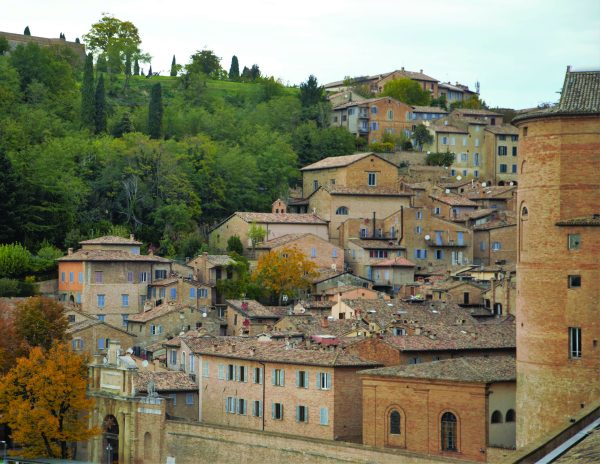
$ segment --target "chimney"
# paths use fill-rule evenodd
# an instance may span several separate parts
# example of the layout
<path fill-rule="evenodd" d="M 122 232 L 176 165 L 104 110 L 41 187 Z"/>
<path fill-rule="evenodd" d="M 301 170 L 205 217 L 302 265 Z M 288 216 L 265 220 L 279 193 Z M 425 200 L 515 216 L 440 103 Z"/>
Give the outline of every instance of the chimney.
<path fill-rule="evenodd" d="M 68 254 L 69 256 L 73 254 L 73 248 L 68 248 Z"/>
<path fill-rule="evenodd" d="M 234 343 L 233 342 L 230 346 L 230 353 L 235 353 L 236 349 L 236 344 Z"/>
<path fill-rule="evenodd" d="M 253 356 L 254 357 L 256 353 L 256 348 L 254 347 L 250 347 L 250 352 L 251 356 Z"/>
<path fill-rule="evenodd" d="M 134 238 L 134 234 L 130 234 L 130 236 L 129 236 L 131 241 L 132 241 L 136 240 Z"/>
<path fill-rule="evenodd" d="M 218 344 L 217 343 L 213 343 L 212 347 L 212 351 L 215 352 L 217 351 Z"/>
<path fill-rule="evenodd" d="M 120 356 L 120 343 L 119 341 L 109 340 L 108 343 L 107 352 L 108 364 L 113 365 L 117 365 L 118 359 L 119 354 Z"/>

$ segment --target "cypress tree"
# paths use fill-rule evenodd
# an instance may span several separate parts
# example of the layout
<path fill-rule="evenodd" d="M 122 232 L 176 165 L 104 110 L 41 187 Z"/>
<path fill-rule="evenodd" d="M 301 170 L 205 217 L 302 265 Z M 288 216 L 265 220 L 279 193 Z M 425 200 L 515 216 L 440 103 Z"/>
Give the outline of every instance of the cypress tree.
<path fill-rule="evenodd" d="M 128 112 L 124 112 L 119 122 L 115 127 L 113 131 L 113 137 L 122 137 L 125 133 L 129 133 L 134 131 L 133 123 Z"/>
<path fill-rule="evenodd" d="M 97 134 L 106 132 L 107 126 L 107 118 L 106 101 L 104 81 L 103 75 L 101 74 L 98 80 L 95 96 L 95 131 Z"/>
<path fill-rule="evenodd" d="M 31 35 L 30 31 L 29 26 L 26 26 L 25 30 L 24 28 L 24 32 L 23 34 L 28 36 L 32 36 Z"/>
<path fill-rule="evenodd" d="M 75 43 L 80 44 L 80 40 L 78 36 L 75 40 Z"/>
<path fill-rule="evenodd" d="M 152 67 L 150 64 L 149 70 L 147 76 L 147 77 L 151 77 L 153 73 L 152 72 Z"/>
<path fill-rule="evenodd" d="M 86 57 L 84 68 L 83 80 L 81 90 L 81 126 L 89 129 L 93 131 L 95 127 L 95 92 L 94 85 L 93 62 L 93 56 L 90 52 Z"/>
<path fill-rule="evenodd" d="M 140 68 L 138 59 L 136 58 L 134 62 L 134 69 L 133 73 L 135 76 L 139 76 L 140 74 Z"/>
<path fill-rule="evenodd" d="M 126 77 L 127 77 L 131 76 L 132 72 L 131 60 L 131 56 L 128 52 L 128 54 L 126 54 L 125 67 L 124 72 Z"/>
<path fill-rule="evenodd" d="M 107 72 L 107 63 L 105 54 L 100 54 L 97 59 L 96 66 L 96 71 L 99 72 Z"/>
<path fill-rule="evenodd" d="M 176 59 L 175 55 L 173 55 L 171 67 L 170 74 L 170 76 L 177 76 L 177 68 Z"/>
<path fill-rule="evenodd" d="M 231 64 L 228 76 L 230 80 L 235 81 L 239 80 L 240 75 L 239 70 L 239 64 L 237 56 L 233 55 L 231 62 Z"/>
<path fill-rule="evenodd" d="M 161 84 L 157 83 L 152 86 L 148 115 L 148 128 L 149 134 L 152 139 L 160 139 L 162 135 L 162 122 L 163 114 L 162 91 Z"/>

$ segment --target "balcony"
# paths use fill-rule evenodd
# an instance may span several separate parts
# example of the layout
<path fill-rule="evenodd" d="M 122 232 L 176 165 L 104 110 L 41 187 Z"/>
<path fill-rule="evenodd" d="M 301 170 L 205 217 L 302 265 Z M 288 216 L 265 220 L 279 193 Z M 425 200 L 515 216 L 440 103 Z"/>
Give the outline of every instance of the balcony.
<path fill-rule="evenodd" d="M 447 240 L 431 239 L 427 240 L 426 238 L 426 242 L 428 246 L 435 247 L 468 247 L 468 243 L 464 241 L 465 240 L 459 242 L 455 240 Z"/>

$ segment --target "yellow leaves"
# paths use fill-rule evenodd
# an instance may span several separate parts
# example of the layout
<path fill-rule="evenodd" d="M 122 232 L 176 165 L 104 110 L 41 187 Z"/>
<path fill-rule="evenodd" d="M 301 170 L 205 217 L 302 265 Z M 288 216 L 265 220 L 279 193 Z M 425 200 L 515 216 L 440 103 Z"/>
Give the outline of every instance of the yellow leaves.
<path fill-rule="evenodd" d="M 73 352 L 64 344 L 54 344 L 46 353 L 39 347 L 31 348 L 28 358 L 19 358 L 15 366 L 2 379 L 0 385 L 0 414 L 5 422 L 11 427 L 13 439 L 25 446 L 22 454 L 29 457 L 40 456 L 68 458 L 62 455 L 61 450 L 68 451 L 68 446 L 60 446 L 66 442 L 86 440 L 100 431 L 87 428 L 88 419 L 87 413 L 93 406 L 93 400 L 86 397 L 86 374 L 87 370 L 84 358 Z"/>
<path fill-rule="evenodd" d="M 278 251 L 272 251 L 260 257 L 258 261 L 257 267 L 252 276 L 254 281 L 261 284 L 274 293 L 278 295 L 285 293 L 289 295 L 295 295 L 298 290 L 304 290 L 310 287 L 311 279 L 317 275 L 316 269 L 316 265 L 311 261 L 296 247 L 284 247 Z"/>

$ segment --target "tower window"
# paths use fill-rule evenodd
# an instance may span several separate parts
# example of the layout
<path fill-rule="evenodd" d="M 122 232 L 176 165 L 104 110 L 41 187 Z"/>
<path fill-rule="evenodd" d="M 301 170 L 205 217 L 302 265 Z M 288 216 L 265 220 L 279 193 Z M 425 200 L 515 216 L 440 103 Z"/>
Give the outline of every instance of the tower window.
<path fill-rule="evenodd" d="M 569 234 L 568 237 L 568 249 L 571 250 L 577 250 L 580 248 L 581 240 L 580 234 Z"/>
<path fill-rule="evenodd" d="M 576 359 L 581 358 L 582 354 L 581 332 L 581 328 L 577 327 L 569 327 L 569 357 L 572 359 Z"/>
<path fill-rule="evenodd" d="M 571 288 L 577 288 L 581 287 L 581 276 L 579 275 L 569 275 L 568 278 L 568 287 Z"/>

